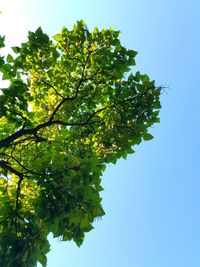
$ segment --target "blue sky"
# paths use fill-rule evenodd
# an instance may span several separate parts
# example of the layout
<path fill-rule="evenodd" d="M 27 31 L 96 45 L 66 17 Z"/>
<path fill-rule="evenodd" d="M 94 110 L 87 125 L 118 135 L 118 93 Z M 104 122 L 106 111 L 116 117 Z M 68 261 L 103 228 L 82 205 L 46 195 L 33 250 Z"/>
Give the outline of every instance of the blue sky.
<path fill-rule="evenodd" d="M 139 70 L 156 80 L 157 85 L 162 85 L 166 87 L 162 97 L 161 123 L 152 127 L 151 131 L 155 138 L 135 148 L 136 152 L 125 160 L 121 160 L 115 165 L 109 165 L 103 177 L 103 204 L 106 214 L 100 221 L 94 222 L 95 229 L 86 235 L 85 242 L 81 248 L 76 247 L 72 242 L 58 242 L 51 238 L 52 250 L 48 255 L 48 267 L 123 267 L 195 267 L 200 266 L 200 210 L 199 151 L 200 147 L 199 134 L 199 101 L 200 97 L 199 86 L 200 70 L 199 66 L 200 58 L 200 2 L 196 0 L 187 1 L 171 0 L 103 0 L 99 1 L 91 0 L 55 0 L 30 1 L 26 0 L 0 0 L 0 8 L 3 12 L 0 18 L 0 32 L 7 34 L 7 45 L 15 45 L 25 40 L 28 30 L 34 30 L 40 25 L 50 36 L 59 32 L 63 25 L 71 27 L 76 20 L 84 19 L 91 31 L 94 26 L 107 28 L 111 26 L 120 31 L 122 43 L 128 48 L 139 51 L 136 61 L 137 65 L 132 71 Z"/>

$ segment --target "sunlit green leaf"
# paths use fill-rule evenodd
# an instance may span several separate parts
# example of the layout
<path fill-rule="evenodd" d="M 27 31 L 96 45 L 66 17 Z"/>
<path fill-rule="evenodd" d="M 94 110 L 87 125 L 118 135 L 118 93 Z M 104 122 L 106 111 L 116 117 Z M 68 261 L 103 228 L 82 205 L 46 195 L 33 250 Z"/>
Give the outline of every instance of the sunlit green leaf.
<path fill-rule="evenodd" d="M 12 55 L 9 54 L 7 57 L 7 62 L 11 63 L 11 61 L 12 63 L 14 59 L 13 59 Z"/>

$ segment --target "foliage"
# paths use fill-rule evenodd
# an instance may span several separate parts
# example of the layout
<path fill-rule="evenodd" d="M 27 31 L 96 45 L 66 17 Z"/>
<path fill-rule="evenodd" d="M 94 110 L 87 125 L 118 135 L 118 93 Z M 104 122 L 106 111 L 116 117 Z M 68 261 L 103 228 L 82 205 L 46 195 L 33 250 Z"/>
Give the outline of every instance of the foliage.
<path fill-rule="evenodd" d="M 101 177 L 107 163 L 115 163 L 121 157 L 126 158 L 128 153 L 133 153 L 133 146 L 138 144 L 143 140 L 149 140 L 153 137 L 148 132 L 148 128 L 153 124 L 159 121 L 158 115 L 160 107 L 159 99 L 161 88 L 157 88 L 147 75 L 143 75 L 138 72 L 130 74 L 131 66 L 135 65 L 135 57 L 137 53 L 122 46 L 119 39 L 119 32 L 112 29 L 107 29 L 100 30 L 96 28 L 90 33 L 83 21 L 79 21 L 71 31 L 65 28 L 51 40 L 40 28 L 28 34 L 28 40 L 19 47 L 13 47 L 13 53 L 0 58 L 0 69 L 3 80 L 9 80 L 10 84 L 8 88 L 1 89 L 0 102 L 0 266 L 9 267 L 26 267 L 36 266 L 37 261 L 46 266 L 46 255 L 49 250 L 48 235 L 51 231 L 55 237 L 59 237 L 63 240 L 74 240 L 79 247 L 83 241 L 84 234 L 93 228 L 92 224 L 95 218 L 105 215 L 100 202 Z M 4 37 L 0 37 L 0 47 L 4 47 Z"/>

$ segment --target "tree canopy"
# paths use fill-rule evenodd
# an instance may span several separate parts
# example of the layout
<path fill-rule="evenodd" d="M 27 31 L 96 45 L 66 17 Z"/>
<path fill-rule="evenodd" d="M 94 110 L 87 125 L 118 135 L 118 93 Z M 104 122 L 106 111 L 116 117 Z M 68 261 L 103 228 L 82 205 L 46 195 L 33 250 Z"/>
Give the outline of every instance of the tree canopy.
<path fill-rule="evenodd" d="M 129 154 L 134 152 L 133 146 L 139 144 L 143 140 L 150 140 L 153 136 L 148 132 L 148 128 L 159 121 L 160 97 L 161 90 L 146 74 L 142 75 L 139 71 L 131 74 L 131 67 L 135 65 L 136 51 L 126 49 L 119 40 L 119 32 L 111 28 L 100 30 L 96 28 L 90 33 L 84 21 L 78 21 L 71 31 L 65 27 L 51 39 L 39 28 L 34 32 L 29 32 L 27 42 L 22 43 L 20 47 L 13 47 L 10 55 L 0 57 L 0 70 L 3 80 L 9 80 L 9 87 L 0 89 L 0 266 L 9 267 L 33 267 L 39 262 L 46 267 L 46 255 L 50 248 L 47 238 L 49 233 L 64 240 L 74 240 L 79 247 L 84 239 L 84 234 L 93 228 L 94 219 L 104 215 L 100 196 L 101 188 L 101 177 L 107 163 L 116 163 L 117 159 L 124 158 Z M 4 37 L 0 37 L 0 47 L 4 48 Z"/>

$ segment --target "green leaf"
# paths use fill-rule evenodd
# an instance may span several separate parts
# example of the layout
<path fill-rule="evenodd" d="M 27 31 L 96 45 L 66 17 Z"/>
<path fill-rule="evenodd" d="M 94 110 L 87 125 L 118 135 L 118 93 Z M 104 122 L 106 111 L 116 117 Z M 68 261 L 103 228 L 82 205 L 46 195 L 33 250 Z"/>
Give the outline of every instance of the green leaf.
<path fill-rule="evenodd" d="M 42 265 L 44 267 L 48 266 L 47 265 L 47 259 L 46 255 L 42 254 L 41 254 L 38 260 Z"/>
<path fill-rule="evenodd" d="M 91 225 L 93 224 L 90 224 L 88 225 L 83 228 L 84 232 L 89 232 L 95 228 Z"/>
<path fill-rule="evenodd" d="M 5 41 L 5 37 L 4 36 L 0 36 L 0 48 L 3 48 L 5 46 L 4 41 Z"/>
<path fill-rule="evenodd" d="M 20 48 L 16 46 L 17 47 L 12 47 L 12 49 L 16 54 L 20 52 Z"/>
<path fill-rule="evenodd" d="M 0 69 L 1 67 L 5 62 L 3 57 L 0 57 Z"/>
<path fill-rule="evenodd" d="M 135 80 L 136 82 L 140 82 L 141 76 L 140 72 L 138 70 L 135 74 Z"/>
<path fill-rule="evenodd" d="M 143 135 L 143 139 L 146 141 L 153 139 L 153 136 L 151 134 L 147 133 L 146 133 Z"/>
<path fill-rule="evenodd" d="M 144 74 L 145 75 L 141 75 L 141 78 L 142 82 L 149 82 L 150 81 L 148 75 Z"/>
<path fill-rule="evenodd" d="M 40 26 L 36 31 L 35 34 L 37 38 L 37 42 L 43 44 L 47 44 L 49 41 L 49 37 L 45 34 L 43 32 Z"/>
<path fill-rule="evenodd" d="M 8 54 L 7 58 L 7 62 L 10 63 L 14 61 L 13 57 L 11 56 L 13 55 Z"/>
<path fill-rule="evenodd" d="M 154 104 L 154 108 L 156 109 L 160 109 L 161 107 L 161 105 L 159 101 L 156 101 Z"/>
<path fill-rule="evenodd" d="M 60 42 L 62 39 L 62 35 L 61 34 L 57 34 L 53 36 L 53 39 L 57 41 L 58 42 Z"/>
<path fill-rule="evenodd" d="M 84 236 L 76 238 L 74 238 L 74 240 L 77 246 L 80 247 L 82 244 L 84 240 Z"/>
<path fill-rule="evenodd" d="M 135 58 L 138 53 L 138 52 L 133 50 L 129 50 L 128 53 L 130 57 Z"/>
<path fill-rule="evenodd" d="M 127 150 L 127 153 L 130 154 L 135 153 L 135 152 L 130 146 Z"/>
<path fill-rule="evenodd" d="M 127 159 L 127 153 L 128 152 L 124 151 L 122 153 L 121 151 L 121 156 L 123 159 Z"/>

